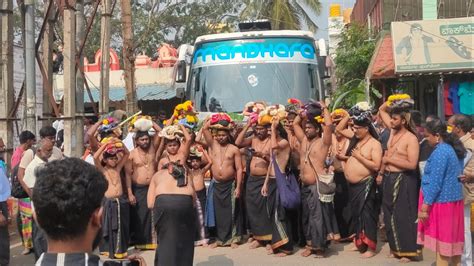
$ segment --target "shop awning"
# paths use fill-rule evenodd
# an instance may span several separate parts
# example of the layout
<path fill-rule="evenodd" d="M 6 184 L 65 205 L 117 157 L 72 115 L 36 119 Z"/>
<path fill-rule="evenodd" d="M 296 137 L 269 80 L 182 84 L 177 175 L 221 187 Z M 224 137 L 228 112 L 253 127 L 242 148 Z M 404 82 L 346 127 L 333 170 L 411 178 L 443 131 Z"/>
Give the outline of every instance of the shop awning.
<path fill-rule="evenodd" d="M 386 33 L 377 43 L 374 54 L 373 55 L 366 74 L 371 80 L 378 79 L 384 79 L 395 78 L 395 66 L 393 53 L 393 49 L 392 38 L 390 33 Z"/>
<path fill-rule="evenodd" d="M 176 97 L 176 90 L 168 85 L 139 85 L 137 88 L 137 99 L 140 101 L 166 100 Z M 109 101 L 121 101 L 125 100 L 126 96 L 126 91 L 124 87 L 111 87 L 109 90 Z M 92 96 L 94 102 L 98 102 L 100 95 L 99 88 L 90 88 Z M 55 91 L 55 98 L 59 102 L 63 95 L 63 91 Z M 86 90 L 84 92 L 84 103 L 92 103 Z"/>

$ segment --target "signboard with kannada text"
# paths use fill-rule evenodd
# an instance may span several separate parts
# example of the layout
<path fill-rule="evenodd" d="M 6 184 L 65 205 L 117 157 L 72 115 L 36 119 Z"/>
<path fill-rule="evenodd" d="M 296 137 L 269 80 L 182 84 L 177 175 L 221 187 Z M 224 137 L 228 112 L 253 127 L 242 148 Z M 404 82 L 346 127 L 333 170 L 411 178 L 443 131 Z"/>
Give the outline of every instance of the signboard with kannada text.
<path fill-rule="evenodd" d="M 444 19 L 416 21 L 391 22 L 391 30 L 393 44 L 396 73 L 440 72 L 459 71 L 474 70 L 474 17 L 468 17 L 466 18 Z"/>

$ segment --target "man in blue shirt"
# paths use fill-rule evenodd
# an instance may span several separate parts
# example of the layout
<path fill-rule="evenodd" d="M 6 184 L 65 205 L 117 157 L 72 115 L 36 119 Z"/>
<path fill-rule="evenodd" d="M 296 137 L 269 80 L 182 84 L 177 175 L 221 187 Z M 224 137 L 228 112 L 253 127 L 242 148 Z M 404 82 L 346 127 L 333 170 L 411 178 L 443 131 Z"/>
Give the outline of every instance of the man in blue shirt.
<path fill-rule="evenodd" d="M 8 221 L 8 212 L 7 201 L 10 196 L 10 185 L 5 172 L 6 171 L 0 170 L 0 266 L 9 265 L 9 258 L 10 254 L 9 247 L 9 242 Z"/>

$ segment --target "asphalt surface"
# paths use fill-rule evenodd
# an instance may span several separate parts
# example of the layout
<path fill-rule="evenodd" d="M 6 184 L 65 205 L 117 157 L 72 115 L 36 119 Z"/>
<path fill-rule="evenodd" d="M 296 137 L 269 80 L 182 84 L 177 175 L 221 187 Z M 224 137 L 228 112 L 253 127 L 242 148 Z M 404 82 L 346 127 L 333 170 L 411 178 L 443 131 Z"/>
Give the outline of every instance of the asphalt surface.
<path fill-rule="evenodd" d="M 398 260 L 385 257 L 389 254 L 387 243 L 379 241 L 377 253 L 373 258 L 367 259 L 360 258 L 360 254 L 357 252 L 349 251 L 350 247 L 350 243 L 340 244 L 332 244 L 326 258 L 319 259 L 312 256 L 306 258 L 301 256 L 302 249 L 296 250 L 295 254 L 283 258 L 279 258 L 272 255 L 267 255 L 265 248 L 261 248 L 250 250 L 248 244 L 241 245 L 236 249 L 232 249 L 228 247 L 212 249 L 208 247 L 195 247 L 194 265 L 201 266 L 209 265 L 216 266 L 251 265 L 269 265 L 273 266 L 282 265 L 326 265 L 330 266 L 345 265 L 379 265 L 384 266 L 401 265 Z M 33 254 L 25 255 L 21 255 L 23 248 L 17 232 L 12 225 L 10 228 L 10 244 L 11 260 L 10 265 L 34 265 L 34 258 Z M 409 265 L 434 265 L 435 257 L 434 253 L 425 249 L 423 252 L 424 256 L 424 260 L 420 262 L 413 262 Z M 130 253 L 138 252 L 144 258 L 148 265 L 153 265 L 154 251 L 139 252 L 132 249 Z"/>

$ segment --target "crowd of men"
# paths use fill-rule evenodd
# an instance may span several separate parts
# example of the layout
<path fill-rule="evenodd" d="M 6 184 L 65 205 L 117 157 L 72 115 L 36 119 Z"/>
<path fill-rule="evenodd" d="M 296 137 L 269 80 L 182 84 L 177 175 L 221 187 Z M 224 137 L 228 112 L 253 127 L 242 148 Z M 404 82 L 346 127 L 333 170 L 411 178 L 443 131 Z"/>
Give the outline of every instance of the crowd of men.
<path fill-rule="evenodd" d="M 76 253 L 70 261 L 97 263 L 98 257 L 77 254 L 90 253 L 98 246 L 101 255 L 114 259 L 127 258 L 130 245 L 142 250 L 156 250 L 155 265 L 192 265 L 195 245 L 236 248 L 246 240 L 252 250 L 263 246 L 266 253 L 281 257 L 294 254 L 296 245 L 303 247 L 302 256 L 327 257 L 331 242 L 353 242 L 353 249 L 366 259 L 376 255 L 378 234 L 383 230 L 390 247 L 390 256 L 404 262 L 422 259 L 422 247 L 417 241 L 417 224 L 420 217 L 419 196 L 422 166 L 434 148 L 423 142 L 422 127 L 414 127 L 410 102 L 405 99 L 384 103 L 376 112 L 364 101 L 347 110 L 337 109 L 331 113 L 324 102 L 309 102 L 305 104 L 292 98 L 286 106 L 249 103 L 244 110 L 244 122 L 235 122 L 225 113 L 213 114 L 199 123 L 193 109 L 185 104 L 177 108 L 170 119 L 156 123 L 150 117 L 138 116 L 131 120 L 127 136 L 123 134 L 120 124 L 122 118 L 108 117 L 86 125 L 87 150 L 82 160 L 64 157 L 56 142 L 57 132 L 52 126 L 42 127 L 38 141 L 33 133 L 26 131 L 20 134 L 20 146 L 15 149 L 10 166 L 12 187 L 16 179 L 26 194 L 18 199 L 20 212 L 17 221 L 26 253 L 34 251 L 38 265 L 50 265 L 60 260 L 58 253 Z M 457 115 L 447 121 L 461 137 L 470 136 L 471 124 L 469 117 Z M 472 263 L 469 219 L 465 219 L 465 236 L 463 260 Z M 6 221 L 5 189 L 0 176 L 0 230 Z M 474 176 L 467 175 L 462 178 L 467 186 Z M 0 237 L 0 250 L 9 238 Z M 298 196 L 291 205 L 287 201 L 293 194 Z M 297 186 L 290 190 L 286 186 L 294 181 Z M 469 209 L 472 199 L 465 199 Z"/>

